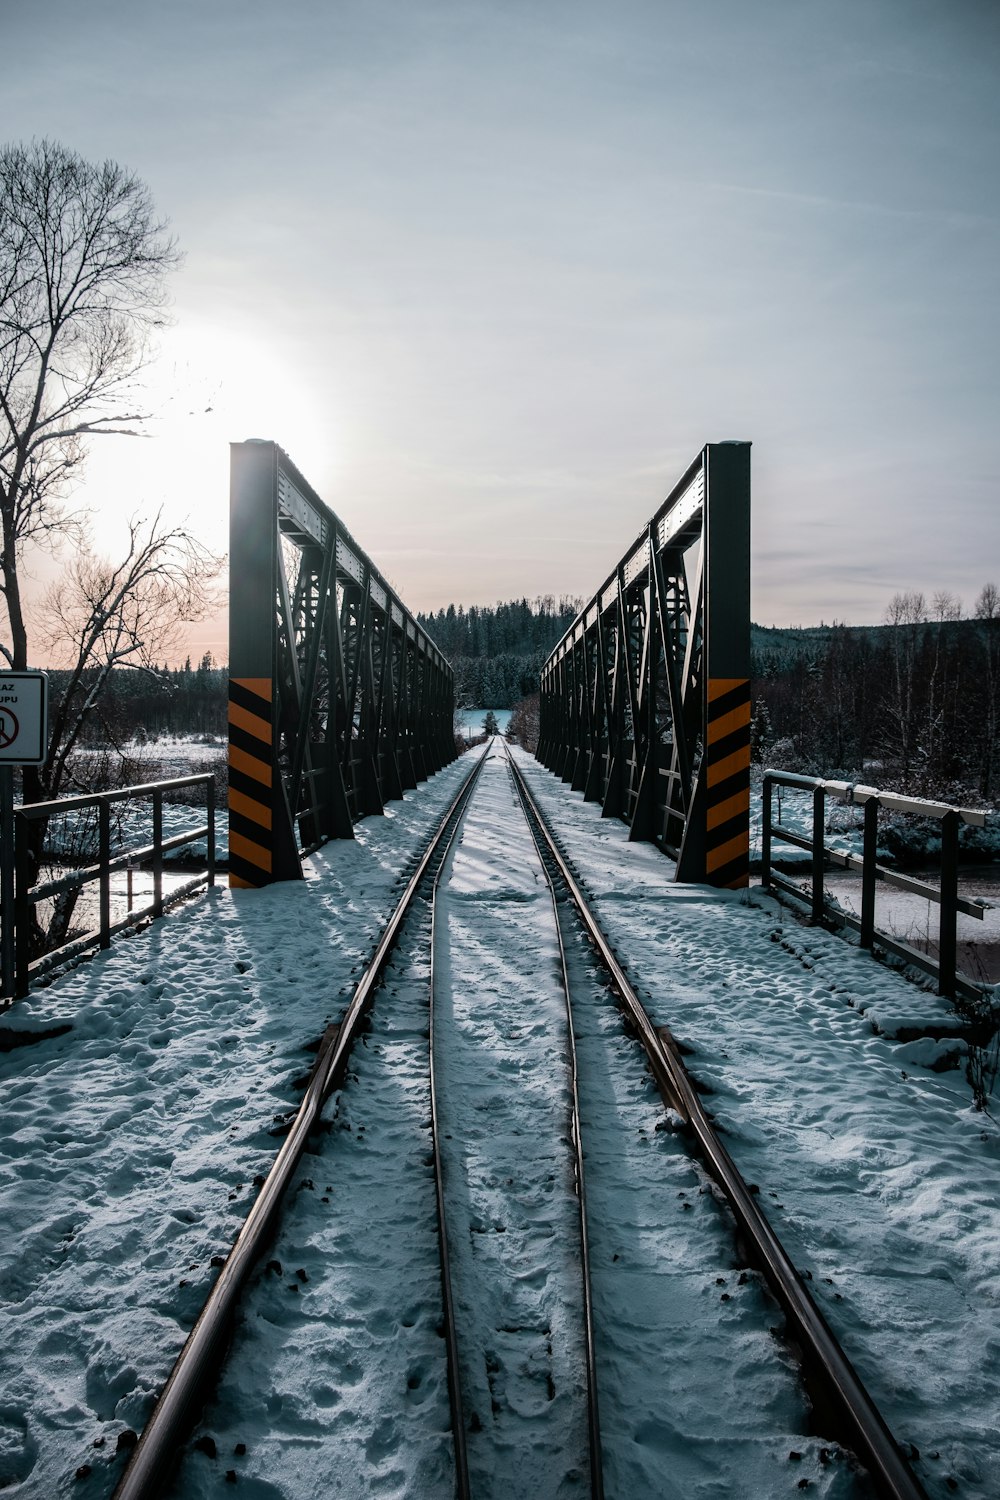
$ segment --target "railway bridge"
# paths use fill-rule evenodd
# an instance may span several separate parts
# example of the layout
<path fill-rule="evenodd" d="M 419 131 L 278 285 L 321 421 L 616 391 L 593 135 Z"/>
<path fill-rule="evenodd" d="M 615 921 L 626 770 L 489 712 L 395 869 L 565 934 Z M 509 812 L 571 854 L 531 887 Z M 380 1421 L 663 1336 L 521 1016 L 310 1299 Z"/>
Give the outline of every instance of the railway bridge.
<path fill-rule="evenodd" d="M 437 1499 L 818 1495 L 909 1500 L 998 1493 L 997 1389 L 1000 1156 L 962 1078 L 935 1070 L 969 1055 L 968 1036 L 946 999 L 917 989 L 818 925 L 800 927 L 749 881 L 749 445 L 708 444 L 558 642 L 543 671 L 538 756 L 496 738 L 455 756 L 452 669 L 371 560 L 276 444 L 249 442 L 233 448 L 229 845 L 231 885 L 32 994 L 20 1054 L 0 1048 L 0 1212 L 13 1228 L 0 1249 L 0 1488 L 84 1500 L 198 1500 L 230 1491 L 283 1500 L 333 1493 Z M 154 857 L 166 846 L 159 802 Z"/>
<path fill-rule="evenodd" d="M 328 837 L 352 837 L 354 824 L 453 759 L 454 683 L 450 666 L 367 555 L 275 442 L 249 441 L 232 449 L 230 656 L 230 865 L 233 884 L 255 886 L 300 875 L 300 856 Z M 559 642 L 542 672 L 539 761 L 629 826 L 630 839 L 653 842 L 676 862 L 676 880 L 733 888 L 747 884 L 750 750 L 749 624 L 750 444 L 735 442 L 706 444 Z"/>

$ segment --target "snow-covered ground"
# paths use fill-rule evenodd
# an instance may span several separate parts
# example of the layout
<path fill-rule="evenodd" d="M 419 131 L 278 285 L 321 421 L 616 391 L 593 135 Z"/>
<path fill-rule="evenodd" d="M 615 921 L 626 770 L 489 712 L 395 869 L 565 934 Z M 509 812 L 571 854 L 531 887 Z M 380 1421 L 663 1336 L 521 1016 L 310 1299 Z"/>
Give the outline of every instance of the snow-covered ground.
<path fill-rule="evenodd" d="M 579 1255 L 569 1142 L 566 1044 L 551 902 L 499 748 L 490 755 L 442 884 L 437 926 L 439 1099 L 472 1492 L 481 1497 L 584 1495 L 588 1492 Z M 303 1169 L 273 1250 L 274 1268 L 252 1289 L 224 1378 L 171 1492 L 174 1500 L 205 1500 L 224 1491 L 224 1454 L 250 1494 L 309 1495 L 310 1475 L 320 1472 L 332 1493 L 449 1499 L 454 1492 L 429 1156 L 424 933 L 403 941 L 347 1085 L 327 1113 L 334 1133 Z M 768 1332 L 779 1316 L 735 1250 L 729 1221 L 666 1119 L 639 1053 L 579 939 L 570 955 L 577 1005 L 606 1473 L 608 1493 L 637 1499 L 790 1494 L 805 1471 L 820 1495 L 855 1493 L 855 1473 L 809 1430 L 806 1405 L 788 1358 Z"/>
<path fill-rule="evenodd" d="M 0 1054 L 0 1364 L 0 1487 L 17 1496 L 108 1496 L 122 1464 L 114 1455 L 121 1433 L 140 1428 L 214 1276 L 212 1258 L 225 1253 L 280 1142 L 280 1128 L 312 1059 L 309 1050 L 341 1008 L 391 906 L 401 866 L 422 841 L 468 768 L 460 760 L 380 817 L 366 820 L 354 841 L 332 844 L 311 859 L 305 881 L 255 892 L 218 890 L 34 993 L 0 1019 L 2 1033 L 67 1031 Z"/>
<path fill-rule="evenodd" d="M 709 1093 L 713 1113 L 744 1176 L 759 1185 L 772 1220 L 898 1436 L 921 1454 L 915 1465 L 931 1495 L 994 1496 L 1000 1492 L 1000 1295 L 1000 1134 L 992 1117 L 976 1112 L 963 1071 L 929 1072 L 952 1044 L 927 1040 L 948 1026 L 948 1007 L 827 932 L 804 927 L 760 891 L 743 897 L 674 886 L 653 849 L 627 844 L 627 831 L 525 759 L 531 785 L 562 835 L 610 933 L 655 1018 L 689 1050 L 688 1065 Z"/>
<path fill-rule="evenodd" d="M 468 770 L 464 757 L 345 842 L 320 850 L 300 884 L 208 895 L 17 1005 L 0 1022 L 4 1032 L 35 1031 L 35 1042 L 0 1054 L 0 1487 L 15 1496 L 108 1496 L 124 1462 L 115 1452 L 142 1423 L 270 1160 L 319 1036 L 340 1011 L 392 901 L 401 870 Z M 946 1006 L 827 933 L 802 927 L 772 901 L 674 887 L 667 862 L 523 756 L 533 790 L 554 820 L 651 1012 L 683 1042 L 743 1174 L 758 1184 L 774 1221 L 897 1434 L 920 1452 L 915 1464 L 932 1496 L 1000 1494 L 1000 1231 L 1000 1138 L 991 1117 L 976 1113 L 962 1072 L 929 1072 L 942 1050 L 920 1034 L 947 1028 Z M 241 1333 L 265 1351 L 213 1407 L 177 1497 L 228 1492 L 227 1474 L 254 1500 L 296 1500 L 319 1493 L 433 1495 L 444 1481 L 448 1423 L 432 1265 L 434 1233 L 419 1204 L 427 1181 L 425 1101 L 397 1064 L 420 1043 L 426 974 L 407 970 L 402 953 L 347 1084 L 328 1110 L 330 1132 L 301 1172 L 270 1268 L 260 1274 Z M 581 1029 L 581 1061 L 631 1148 L 594 1136 L 591 1200 L 596 1303 L 615 1326 L 629 1311 L 642 1358 L 608 1345 L 602 1378 L 615 1393 L 639 1376 L 639 1406 L 608 1396 L 604 1441 L 620 1443 L 608 1495 L 789 1496 L 805 1480 L 822 1495 L 853 1494 L 850 1469 L 805 1435 L 798 1387 L 771 1349 L 764 1296 L 752 1274 L 744 1280 L 723 1212 L 663 1120 L 644 1074 L 615 1087 L 611 1054 L 631 1047 L 601 995 Z M 479 956 L 497 984 L 512 978 L 511 946 L 542 967 L 545 951 L 526 918 L 520 855 L 507 850 L 496 903 L 502 951 Z M 315 1468 L 316 1450 L 332 1431 L 351 1460 L 338 1489 Z M 373 1390 L 369 1361 L 392 1351 L 397 1368 L 389 1389 Z M 672 1380 L 700 1404 L 701 1420 L 672 1410 Z M 747 1466 L 738 1486 L 720 1476 L 731 1443 Z M 406 1272 L 392 1228 L 400 1216 L 411 1226 Z M 621 1189 L 599 1187 L 601 1156 L 617 1164 Z M 342 1257 L 342 1271 L 328 1274 L 318 1255 L 321 1241 Z M 292 1433 L 275 1470 L 269 1426 Z M 496 1079 L 483 1074 L 483 1100 L 501 1095 L 499 1054 Z M 378 1064 L 382 1095 L 360 1086 Z M 384 1288 L 395 1279 L 396 1310 L 387 1315 Z"/>

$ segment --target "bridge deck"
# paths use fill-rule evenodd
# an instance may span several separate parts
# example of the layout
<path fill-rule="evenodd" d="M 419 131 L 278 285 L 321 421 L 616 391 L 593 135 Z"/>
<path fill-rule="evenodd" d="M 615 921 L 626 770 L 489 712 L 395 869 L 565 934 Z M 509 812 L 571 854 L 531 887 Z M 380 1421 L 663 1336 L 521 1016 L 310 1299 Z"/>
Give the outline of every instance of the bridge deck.
<path fill-rule="evenodd" d="M 213 895 L 35 994 L 3 1020 L 5 1029 L 72 1027 L 66 1034 L 0 1054 L 0 1213 L 9 1231 L 0 1250 L 0 1358 L 12 1474 L 44 1493 L 62 1493 L 77 1464 L 94 1463 L 94 1439 L 141 1425 L 155 1373 L 164 1375 L 213 1275 L 210 1258 L 225 1248 L 280 1140 L 280 1126 L 310 1059 L 304 1044 L 340 1014 L 355 968 L 370 951 L 400 868 L 463 774 L 460 762 L 359 830 L 357 841 L 330 844 L 311 860 L 304 883 Z M 664 858 L 525 758 L 525 769 L 599 907 L 608 931 L 655 1015 L 686 1049 L 741 1169 L 766 1195 L 777 1226 L 897 1431 L 973 1494 L 1000 1492 L 1000 1442 L 993 1427 L 1000 1314 L 994 1291 L 1000 1269 L 1000 1156 L 995 1130 L 973 1112 L 962 1073 L 937 1074 L 921 1066 L 934 1044 L 892 1041 L 872 1029 L 932 1031 L 944 1021 L 942 1005 L 828 933 L 801 926 L 766 897 L 674 885 Z"/>

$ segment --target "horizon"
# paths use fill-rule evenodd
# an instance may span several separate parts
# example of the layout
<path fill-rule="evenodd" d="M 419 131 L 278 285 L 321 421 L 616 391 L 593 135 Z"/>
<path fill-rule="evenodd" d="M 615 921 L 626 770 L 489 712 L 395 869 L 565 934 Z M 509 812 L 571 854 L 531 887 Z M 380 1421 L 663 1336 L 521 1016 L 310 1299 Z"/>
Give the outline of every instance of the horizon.
<path fill-rule="evenodd" d="M 778 631 L 789 633 L 805 633 L 826 630 L 861 630 L 907 628 L 884 619 L 874 621 L 833 619 L 809 623 L 772 624 L 750 619 L 749 630 Z M 228 671 L 228 639 L 219 654 L 208 645 L 201 652 L 187 651 L 181 656 L 168 658 L 156 667 L 174 672 L 185 670 L 186 663 L 194 673 L 206 654 L 211 656 L 210 670 Z M 451 600 L 431 611 L 414 611 L 414 615 L 430 621 L 440 612 L 452 607 L 467 614 L 471 610 L 495 610 L 504 606 L 524 602 L 532 606 L 552 596 L 544 593 L 527 599 L 523 596 L 495 600 L 488 604 Z M 917 624 L 922 625 L 958 625 L 974 623 L 980 618 L 973 613 L 940 620 L 928 612 Z M 48 673 L 70 670 L 48 662 L 31 669 Z M 115 670 L 149 672 L 148 668 L 125 663 Z M 447 661 L 447 652 L 442 652 Z"/>

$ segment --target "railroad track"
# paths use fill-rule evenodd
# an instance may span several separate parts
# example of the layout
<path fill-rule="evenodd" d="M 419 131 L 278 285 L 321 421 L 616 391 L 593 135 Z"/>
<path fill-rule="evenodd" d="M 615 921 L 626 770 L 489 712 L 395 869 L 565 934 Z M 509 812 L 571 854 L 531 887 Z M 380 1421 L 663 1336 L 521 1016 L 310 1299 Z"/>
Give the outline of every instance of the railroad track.
<path fill-rule="evenodd" d="M 926 1492 L 908 1464 L 885 1421 L 794 1266 L 748 1184 L 744 1180 L 712 1124 L 667 1027 L 656 1028 L 599 925 L 566 858 L 513 760 L 510 766 L 540 853 L 554 881 L 562 884 L 584 928 L 597 960 L 605 971 L 644 1050 L 664 1101 L 680 1115 L 704 1164 L 727 1201 L 752 1262 L 762 1272 L 787 1321 L 788 1329 L 799 1351 L 802 1373 L 814 1400 L 822 1404 L 824 1416 L 839 1440 L 854 1453 L 867 1471 L 878 1494 L 896 1500 L 926 1498 Z"/>
<path fill-rule="evenodd" d="M 584 1176 L 584 1145 L 598 1160 L 611 1150 L 590 1134 L 593 1111 L 610 1112 L 596 1097 L 611 1075 L 599 1045 L 633 1053 L 619 1027 L 610 1041 L 606 983 L 612 985 L 669 1109 L 668 1131 L 671 1170 L 691 1174 L 677 1144 L 689 1138 L 729 1203 L 750 1262 L 759 1267 L 780 1304 L 811 1390 L 822 1406 L 825 1431 L 857 1455 L 879 1494 L 909 1500 L 925 1494 L 714 1131 L 668 1034 L 654 1027 L 590 913 L 583 893 L 514 763 L 494 747 L 473 769 L 424 853 L 336 1032 L 327 1035 L 296 1120 L 115 1491 L 115 1500 L 160 1494 L 182 1443 L 216 1375 L 244 1285 L 273 1237 L 283 1197 L 332 1090 L 340 1083 L 381 979 L 389 985 L 411 1053 L 425 1006 L 429 1121 L 447 1380 L 420 1370 L 432 1427 L 446 1388 L 452 1441 L 433 1439 L 452 1453 L 450 1466 L 436 1456 L 419 1494 L 600 1494 L 608 1460 L 612 1493 L 638 1493 L 644 1476 L 627 1468 L 646 1428 L 633 1422 L 635 1408 L 652 1407 L 637 1369 L 621 1377 L 630 1346 L 616 1343 L 618 1326 L 628 1322 L 630 1280 L 617 1271 L 615 1162 L 600 1161 L 600 1272 L 593 1286 Z M 546 940 L 532 927 L 534 907 L 505 893 L 495 920 L 561 979 L 562 1031 L 535 1025 L 545 1004 L 532 996 L 529 1024 L 518 1021 L 515 1035 L 484 1039 L 477 1027 L 511 1027 L 497 1006 L 476 1005 L 476 986 L 456 975 L 455 954 L 471 962 L 482 943 L 466 918 L 490 893 L 474 833 L 460 833 L 479 777 L 489 760 L 492 779 L 509 774 L 538 855 L 554 923 Z M 522 1092 L 556 1110 L 537 1133 L 548 1150 L 554 1137 L 561 1150 L 528 1166 L 526 1137 L 503 1125 L 493 1107 L 516 1074 Z M 710 1194 L 679 1188 L 675 1219 L 713 1217 L 716 1242 L 730 1233 Z M 524 1437 L 541 1424 L 547 1403 L 552 1410 L 540 1443 L 548 1453 L 547 1479 L 525 1478 Z M 584 1018 L 587 1061 L 581 1087 L 572 1015 L 589 989 Z M 614 1420 L 601 1443 L 598 1390 L 609 1389 Z M 501 1282 L 506 1268 L 512 1289 L 485 1298 L 476 1291 L 485 1273 Z M 539 1279 L 560 1289 L 525 1312 L 525 1295 Z M 559 1211 L 516 1203 L 548 1186 Z M 496 1059 L 500 1077 L 477 1075 L 469 1061 L 482 1054 Z M 526 1071 L 531 1052 L 548 1061 L 548 1083 Z M 789 1423 L 781 1411 L 769 1449 L 777 1455 Z M 650 1106 L 641 1081 L 631 1086 L 647 1119 Z M 657 1467 L 656 1444 L 645 1443 L 645 1459 Z M 393 1051 L 398 1042 L 380 1032 L 379 1047 Z M 547 1262 L 560 1262 L 562 1278 L 547 1276 Z M 336 1174 L 336 1149 L 323 1174 Z M 717 1425 L 738 1414 L 716 1412 Z M 403 1015 L 405 989 L 414 1012 Z M 531 1246 L 531 1223 L 543 1236 Z M 414 956 L 424 948 L 426 973 Z"/>
<path fill-rule="evenodd" d="M 483 886 L 477 847 L 460 870 L 456 828 L 433 882 L 430 981 L 431 1108 L 456 1479 L 459 1500 L 473 1495 L 581 1493 L 585 1485 L 593 1500 L 604 1495 L 578 1076 L 569 979 L 552 889 L 550 910 L 530 897 L 534 874 L 525 860 L 519 883 L 482 922 Z M 501 949 L 515 924 L 539 969 L 518 1007 L 532 1016 L 532 1026 L 509 1026 L 509 1015 L 466 993 L 464 981 L 485 941 Z M 557 1241 L 550 1252 L 562 1275 L 539 1270 L 540 1238 L 554 1227 Z M 479 1064 L 488 1056 L 517 1109 L 508 1109 Z M 548 1433 L 536 1465 L 527 1456 L 541 1412 Z M 553 1180 L 563 1186 L 562 1205 L 551 1202 Z M 453 1262 L 459 1271 L 457 1293 L 450 1282 Z M 467 922 L 468 905 L 477 907 L 477 921 Z M 533 1099 L 529 1126 L 522 1100 Z M 487 1104 L 489 1125 L 478 1125 Z M 484 1282 L 494 1294 L 483 1299 Z"/>

